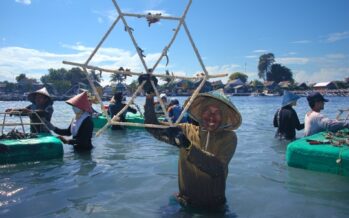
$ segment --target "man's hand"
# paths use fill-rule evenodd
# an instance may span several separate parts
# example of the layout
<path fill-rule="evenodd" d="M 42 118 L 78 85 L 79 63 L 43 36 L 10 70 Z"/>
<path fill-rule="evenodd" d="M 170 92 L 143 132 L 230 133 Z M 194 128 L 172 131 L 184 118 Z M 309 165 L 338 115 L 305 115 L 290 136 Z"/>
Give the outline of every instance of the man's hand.
<path fill-rule="evenodd" d="M 140 85 L 143 81 L 147 81 L 146 82 L 143 87 L 143 89 L 146 93 L 151 94 L 149 93 L 154 93 L 154 90 L 150 81 L 152 80 L 154 83 L 156 87 L 158 83 L 158 81 L 156 77 L 149 74 L 143 74 L 138 77 L 138 81 Z"/>

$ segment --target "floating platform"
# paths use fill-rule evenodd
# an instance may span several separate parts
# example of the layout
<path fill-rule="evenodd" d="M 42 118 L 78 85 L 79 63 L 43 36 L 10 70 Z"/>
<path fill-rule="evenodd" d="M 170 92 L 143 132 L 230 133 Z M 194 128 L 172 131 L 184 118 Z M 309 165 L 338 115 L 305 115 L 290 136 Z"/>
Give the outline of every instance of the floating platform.
<path fill-rule="evenodd" d="M 336 174 L 345 176 L 349 176 L 349 144 L 344 143 L 340 146 L 335 146 L 330 143 L 330 140 L 337 141 L 342 141 L 348 138 L 348 134 L 349 130 L 347 129 L 341 131 L 344 132 L 346 136 L 338 137 L 334 135 L 334 139 L 325 139 L 327 132 L 321 132 L 317 134 L 299 139 L 292 142 L 288 144 L 286 154 L 286 159 L 288 166 L 305 169 L 328 173 Z"/>
<path fill-rule="evenodd" d="M 51 135 L 45 134 L 39 134 L 37 138 L 23 139 L 0 139 L 0 163 L 1 165 L 5 164 L 9 164 L 22 162 L 47 160 L 51 159 L 62 158 L 63 156 L 63 145 L 61 141 L 57 138 Z"/>
<path fill-rule="evenodd" d="M 126 117 L 126 122 L 135 123 L 139 123 L 143 124 L 144 122 L 144 117 L 140 114 L 127 113 L 125 119 Z M 106 125 L 107 121 L 107 118 L 103 115 L 101 115 L 97 117 L 93 117 L 92 119 L 94 126 L 94 128 L 99 129 Z M 145 127 L 127 126 L 127 128 L 136 128 L 141 129 Z"/>

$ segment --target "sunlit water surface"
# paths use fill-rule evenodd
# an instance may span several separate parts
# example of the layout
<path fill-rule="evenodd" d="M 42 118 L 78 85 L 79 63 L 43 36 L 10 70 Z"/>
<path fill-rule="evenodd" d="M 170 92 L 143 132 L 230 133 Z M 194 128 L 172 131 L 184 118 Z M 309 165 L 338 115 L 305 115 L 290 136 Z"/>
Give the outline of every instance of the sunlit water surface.
<path fill-rule="evenodd" d="M 214 216 L 204 212 L 183 210 L 172 198 L 173 193 L 178 192 L 177 171 L 178 149 L 154 139 L 147 132 L 140 130 L 115 131 L 107 130 L 101 136 L 93 138 L 94 148 L 90 154 L 75 154 L 70 145 L 64 145 L 64 155 L 62 159 L 0 166 L 0 217 L 190 217 L 194 215 L 198 217 Z M 281 103 L 281 97 L 232 97 L 233 102 L 241 112 L 243 119 L 241 127 L 237 130 L 238 146 L 235 154 L 229 165 L 229 174 L 226 187 L 227 209 L 224 214 L 213 214 L 222 217 L 349 217 L 349 178 L 345 177 L 288 167 L 285 160 L 286 143 L 274 139 L 275 130 L 272 125 L 274 113 Z M 67 127 L 73 116 L 72 108 L 64 102 L 55 102 L 52 122 L 59 127 Z M 339 108 L 348 108 L 349 97 L 330 97 L 330 102 L 325 105 L 324 113 L 330 117 L 334 118 Z M 302 97 L 295 108 L 302 123 L 308 107 L 306 99 Z M 0 102 L 0 112 L 10 107 L 22 107 L 28 105 L 28 102 Z M 144 98 L 138 98 L 137 101 L 141 106 L 144 102 Z M 303 135 L 303 130 L 297 133 L 298 138 Z M 180 97 L 181 103 L 186 98 Z"/>

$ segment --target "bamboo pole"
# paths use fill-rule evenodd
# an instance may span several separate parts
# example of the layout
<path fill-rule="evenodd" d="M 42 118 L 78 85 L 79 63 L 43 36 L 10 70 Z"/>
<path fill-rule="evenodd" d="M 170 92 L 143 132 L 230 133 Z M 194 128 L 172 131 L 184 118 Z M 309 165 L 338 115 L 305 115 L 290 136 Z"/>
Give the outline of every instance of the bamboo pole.
<path fill-rule="evenodd" d="M 179 23 L 169 43 L 168 44 L 163 50 L 161 55 L 157 61 L 154 65 L 152 69 L 156 69 L 156 68 L 164 56 L 167 55 L 167 52 L 172 45 L 175 40 L 182 25 L 188 11 L 191 4 L 191 0 L 190 0 L 187 5 L 186 8 L 179 21 Z"/>
<path fill-rule="evenodd" d="M 155 128 L 168 128 L 169 126 L 150 124 L 139 124 L 124 122 L 118 122 L 117 120 L 122 113 L 126 110 L 143 87 L 145 83 L 145 81 L 140 85 L 126 106 L 117 114 L 111 119 L 106 112 L 101 99 L 95 87 L 88 74 L 87 69 L 103 72 L 127 75 L 135 75 L 137 76 L 144 75 L 144 73 L 140 73 L 128 71 L 114 70 L 88 65 L 90 61 L 116 24 L 120 18 L 121 19 L 130 37 L 144 68 L 146 73 L 157 77 L 164 78 L 192 80 L 195 79 L 202 79 L 201 83 L 194 92 L 175 124 L 171 120 L 168 115 L 167 111 L 156 87 L 153 81 L 151 81 L 152 86 L 158 98 L 163 111 L 164 111 L 165 115 L 169 122 L 170 126 L 177 125 L 196 97 L 207 80 L 211 78 L 225 77 L 228 74 L 223 74 L 209 75 L 205 67 L 201 57 L 188 29 L 185 22 L 185 17 L 193 0 L 189 0 L 189 1 L 185 10 L 180 18 L 168 16 L 163 16 L 160 14 L 150 14 L 146 15 L 142 14 L 123 13 L 115 0 L 112 1 L 119 15 L 87 60 L 84 64 L 75 63 L 73 62 L 63 61 L 64 64 L 81 67 L 84 71 L 91 86 L 100 103 L 103 112 L 107 118 L 107 124 L 95 134 L 97 136 L 103 132 L 109 125 L 141 126 Z M 144 59 L 143 54 L 134 37 L 131 29 L 126 21 L 125 16 L 128 16 L 142 18 L 152 18 L 174 20 L 179 20 L 179 23 L 168 45 L 164 48 L 160 57 L 151 69 L 148 68 Z M 205 74 L 204 76 L 189 77 L 170 75 L 154 74 L 155 70 L 162 59 L 166 55 L 168 50 L 172 45 L 179 31 L 181 26 L 184 26 L 185 31 L 193 48 L 197 58 Z"/>
<path fill-rule="evenodd" d="M 119 117 L 127 108 L 133 101 L 136 97 L 138 92 L 140 92 L 146 82 L 147 81 L 143 81 L 139 87 L 137 89 L 131 98 L 131 100 L 129 100 L 128 104 L 116 115 L 111 119 L 110 120 L 109 115 L 107 115 L 109 119 L 108 120 L 106 125 L 101 128 L 101 129 L 96 132 L 96 135 L 97 137 L 109 127 L 114 120 L 114 117 Z"/>
<path fill-rule="evenodd" d="M 183 22 L 183 26 L 193 48 L 195 53 L 202 68 L 206 76 L 208 76 L 208 73 L 206 69 L 202 59 L 196 46 L 192 38 L 188 28 L 185 22 Z"/>
<path fill-rule="evenodd" d="M 176 121 L 176 124 L 178 124 L 181 120 L 186 112 L 187 112 L 188 108 L 190 107 L 192 103 L 199 93 L 201 89 L 205 83 L 206 82 L 206 78 L 204 78 L 201 82 L 197 89 L 195 90 L 193 94 L 190 98 L 188 103 L 185 106 L 182 112 Z"/>
<path fill-rule="evenodd" d="M 117 11 L 121 18 L 122 22 L 123 22 L 130 37 L 132 41 L 134 46 L 136 49 L 138 55 L 141 61 L 146 72 L 150 71 L 149 70 L 145 62 L 139 47 L 132 33 L 131 29 L 130 29 L 126 20 L 122 14 L 122 12 L 120 8 L 116 2 L 117 1 L 113 0 L 112 1 Z"/>
<path fill-rule="evenodd" d="M 104 35 L 101 40 L 95 48 L 85 63 L 85 65 L 87 65 L 98 50 L 102 44 L 103 44 L 105 40 L 109 35 L 110 33 L 113 29 L 119 20 L 120 18 L 120 16 L 118 16 L 117 19 L 116 19 L 108 30 Z"/>
<path fill-rule="evenodd" d="M 168 20 L 179 20 L 182 18 L 180 17 L 167 16 L 154 14 L 150 15 L 145 14 L 129 13 L 122 13 L 123 16 L 132 17 L 143 18 L 147 18 L 151 16 L 156 18 Z"/>
<path fill-rule="evenodd" d="M 166 118 L 170 124 L 171 127 L 173 124 L 173 123 L 169 116 L 165 106 L 161 98 L 157 89 L 157 88 L 152 80 L 151 79 L 151 84 L 157 96 L 160 103 L 162 109 L 164 113 Z"/>
<path fill-rule="evenodd" d="M 86 65 L 74 62 L 68 61 L 64 61 L 61 63 L 65 64 L 79 67 L 83 68 L 84 67 L 91 70 L 102 71 L 108 73 L 112 73 L 128 75 L 133 76 L 131 75 L 138 76 L 145 74 L 143 73 L 128 71 L 124 71 L 108 69 L 90 65 Z M 178 79 L 191 80 L 200 79 L 205 77 L 207 76 L 197 76 L 193 77 L 181 76 L 172 75 L 158 74 L 153 74 L 155 73 L 151 74 L 156 77 L 165 78 L 173 78 Z M 212 75 L 207 75 L 208 80 L 209 79 L 212 78 L 216 78 L 225 77 L 229 74 L 216 74 Z"/>
<path fill-rule="evenodd" d="M 10 123 L 0 124 L 0 126 L 11 126 L 26 125 L 45 125 L 42 123 L 24 123 L 18 122 L 20 123 Z"/>
<path fill-rule="evenodd" d="M 137 127 L 141 127 L 154 128 L 158 128 L 165 129 L 171 127 L 169 126 L 164 125 L 150 124 L 136 123 L 126 122 L 122 122 L 112 121 L 111 124 L 114 125 L 130 126 Z"/>

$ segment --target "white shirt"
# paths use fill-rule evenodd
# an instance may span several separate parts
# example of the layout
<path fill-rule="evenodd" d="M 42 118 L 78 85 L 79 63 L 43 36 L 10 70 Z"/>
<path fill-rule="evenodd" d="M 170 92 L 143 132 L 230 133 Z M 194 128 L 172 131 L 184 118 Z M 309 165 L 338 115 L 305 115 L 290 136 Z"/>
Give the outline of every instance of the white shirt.
<path fill-rule="evenodd" d="M 347 127 L 348 128 L 349 127 L 349 123 L 347 122 L 342 122 L 334 120 L 327 118 L 323 115 L 318 112 L 312 111 L 310 111 L 305 115 L 304 124 L 305 125 L 304 130 L 304 134 L 305 136 L 309 136 L 325 130 L 334 131 Z"/>

